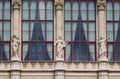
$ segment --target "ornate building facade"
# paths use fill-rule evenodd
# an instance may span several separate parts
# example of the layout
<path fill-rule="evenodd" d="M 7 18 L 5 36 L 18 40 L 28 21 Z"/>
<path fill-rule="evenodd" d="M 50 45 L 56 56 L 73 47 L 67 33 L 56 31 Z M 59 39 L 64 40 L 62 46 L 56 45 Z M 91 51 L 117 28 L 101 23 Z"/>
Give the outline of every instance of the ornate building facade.
<path fill-rule="evenodd" d="M 120 0 L 0 0 L 0 79 L 49 79 L 106 79 L 120 79 L 120 48 L 119 50 L 120 42 Z"/>

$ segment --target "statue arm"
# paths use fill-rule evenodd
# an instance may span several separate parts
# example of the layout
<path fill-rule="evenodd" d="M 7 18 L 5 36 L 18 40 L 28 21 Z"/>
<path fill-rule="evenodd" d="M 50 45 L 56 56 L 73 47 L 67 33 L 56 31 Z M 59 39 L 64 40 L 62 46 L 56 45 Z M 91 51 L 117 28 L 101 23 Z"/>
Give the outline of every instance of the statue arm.
<path fill-rule="evenodd" d="M 57 42 L 56 40 L 54 46 L 57 46 Z"/>

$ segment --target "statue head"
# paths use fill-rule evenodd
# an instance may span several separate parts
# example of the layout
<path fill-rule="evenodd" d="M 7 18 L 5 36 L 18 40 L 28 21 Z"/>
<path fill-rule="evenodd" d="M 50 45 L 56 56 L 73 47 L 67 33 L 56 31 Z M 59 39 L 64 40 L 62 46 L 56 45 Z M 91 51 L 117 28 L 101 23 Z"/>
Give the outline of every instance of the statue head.
<path fill-rule="evenodd" d="M 57 35 L 57 39 L 62 39 L 61 33 L 58 33 Z"/>
<path fill-rule="evenodd" d="M 19 38 L 15 35 L 14 34 L 11 38 L 13 42 L 14 39 L 19 40 Z"/>
<path fill-rule="evenodd" d="M 103 35 L 98 39 L 101 40 L 105 39 L 104 35 Z"/>

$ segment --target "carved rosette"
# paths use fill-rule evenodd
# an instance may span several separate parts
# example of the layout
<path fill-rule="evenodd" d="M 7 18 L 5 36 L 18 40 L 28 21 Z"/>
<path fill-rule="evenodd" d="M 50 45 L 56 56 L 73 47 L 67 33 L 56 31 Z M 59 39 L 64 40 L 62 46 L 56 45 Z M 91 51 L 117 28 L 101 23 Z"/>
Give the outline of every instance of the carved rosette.
<path fill-rule="evenodd" d="M 63 8 L 64 0 L 55 0 L 55 4 L 56 10 L 62 10 Z"/>
<path fill-rule="evenodd" d="M 14 10 L 16 9 L 17 10 L 21 9 L 20 8 L 20 0 L 12 0 L 13 11 Z"/>
<path fill-rule="evenodd" d="M 97 2 L 97 6 L 99 11 L 105 11 L 105 9 L 106 1 L 104 0 L 98 0 Z"/>

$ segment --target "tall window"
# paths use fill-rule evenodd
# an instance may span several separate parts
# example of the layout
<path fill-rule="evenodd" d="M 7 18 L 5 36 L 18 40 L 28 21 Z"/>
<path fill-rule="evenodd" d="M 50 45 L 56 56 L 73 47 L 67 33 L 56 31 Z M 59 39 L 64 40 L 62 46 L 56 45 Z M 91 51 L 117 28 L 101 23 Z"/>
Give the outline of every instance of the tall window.
<path fill-rule="evenodd" d="M 0 0 L 0 61 L 9 61 L 10 59 L 10 21 L 11 23 L 10 18 L 10 2 L 12 1 L 8 0 Z"/>
<path fill-rule="evenodd" d="M 120 1 L 118 0 L 111 0 L 107 1 L 107 38 L 109 38 L 108 43 L 107 41 L 108 53 L 108 57 L 109 61 L 120 61 Z"/>
<path fill-rule="evenodd" d="M 53 0 L 23 0 L 22 5 L 22 53 L 23 51 L 22 56 L 22 60 L 25 61 L 36 61 L 40 62 L 47 61 L 52 61 L 53 59 L 53 31 L 54 27 L 53 22 Z"/>
<path fill-rule="evenodd" d="M 10 59 L 10 4 L 11 0 L 0 0 L 0 61 L 9 61 Z"/>
<path fill-rule="evenodd" d="M 65 28 L 65 40 L 69 41 L 68 42 L 68 44 L 65 50 L 65 55 L 66 61 L 95 61 L 96 56 L 95 49 L 95 39 L 96 41 L 95 36 L 96 36 L 95 33 L 95 21 L 96 23 L 95 18 L 95 0 L 65 0 L 65 22 L 64 26 L 65 24 L 64 30 Z"/>

